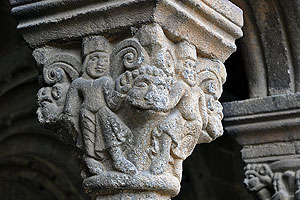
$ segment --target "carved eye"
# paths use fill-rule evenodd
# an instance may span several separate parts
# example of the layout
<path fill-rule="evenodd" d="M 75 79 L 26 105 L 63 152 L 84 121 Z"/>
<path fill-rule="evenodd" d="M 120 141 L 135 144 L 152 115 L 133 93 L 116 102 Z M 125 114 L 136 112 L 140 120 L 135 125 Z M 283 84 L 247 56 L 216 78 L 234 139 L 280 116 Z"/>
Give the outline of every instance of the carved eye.
<path fill-rule="evenodd" d="M 98 57 L 96 56 L 92 56 L 90 59 L 91 61 L 96 62 L 98 59 Z"/>
<path fill-rule="evenodd" d="M 266 175 L 266 169 L 263 167 L 262 166 L 259 170 L 259 174 L 262 175 Z"/>
<path fill-rule="evenodd" d="M 248 177 L 250 179 L 251 179 L 255 177 L 253 174 L 249 174 Z"/>
<path fill-rule="evenodd" d="M 48 71 L 48 78 L 53 81 L 57 82 L 61 80 L 63 76 L 63 70 L 60 68 L 56 67 L 51 69 Z"/>
<path fill-rule="evenodd" d="M 138 87 L 143 88 L 149 86 L 144 82 L 139 82 L 135 85 Z"/>

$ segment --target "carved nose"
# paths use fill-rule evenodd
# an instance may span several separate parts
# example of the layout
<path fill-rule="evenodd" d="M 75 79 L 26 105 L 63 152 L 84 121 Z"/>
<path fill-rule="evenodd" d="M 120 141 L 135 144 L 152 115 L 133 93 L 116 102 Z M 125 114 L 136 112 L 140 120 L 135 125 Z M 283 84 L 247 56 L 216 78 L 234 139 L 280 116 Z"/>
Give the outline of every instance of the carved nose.
<path fill-rule="evenodd" d="M 156 91 L 156 87 L 152 85 L 150 85 L 148 89 L 147 93 L 144 98 L 145 100 L 149 100 L 153 99 L 154 94 L 155 96 Z"/>

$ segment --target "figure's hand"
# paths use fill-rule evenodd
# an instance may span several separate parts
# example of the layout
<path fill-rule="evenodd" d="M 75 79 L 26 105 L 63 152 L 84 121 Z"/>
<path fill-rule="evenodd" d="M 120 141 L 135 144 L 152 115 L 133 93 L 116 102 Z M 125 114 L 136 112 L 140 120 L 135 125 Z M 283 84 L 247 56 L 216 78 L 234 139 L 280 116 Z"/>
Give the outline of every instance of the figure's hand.
<path fill-rule="evenodd" d="M 121 93 L 124 94 L 128 92 L 131 88 L 133 83 L 133 78 L 131 73 L 127 71 L 126 72 L 122 74 L 117 78 L 116 83 L 116 90 Z"/>

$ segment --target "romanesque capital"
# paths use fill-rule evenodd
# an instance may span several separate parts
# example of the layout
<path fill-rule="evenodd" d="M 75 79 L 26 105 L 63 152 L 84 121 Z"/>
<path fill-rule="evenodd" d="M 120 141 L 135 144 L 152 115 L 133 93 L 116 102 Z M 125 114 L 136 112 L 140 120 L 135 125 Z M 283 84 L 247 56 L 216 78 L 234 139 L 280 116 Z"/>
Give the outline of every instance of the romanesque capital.
<path fill-rule="evenodd" d="M 293 94 L 285 94 L 260 98 L 224 103 L 224 113 L 225 117 L 224 122 L 225 130 L 234 137 L 241 146 L 241 157 L 245 163 L 244 174 L 244 183 L 249 192 L 255 196 L 258 200 L 300 200 L 300 161 L 299 157 L 300 153 L 300 137 L 299 132 L 300 128 L 299 107 L 300 109 L 299 97 L 299 93 Z"/>
<path fill-rule="evenodd" d="M 222 106 L 218 100 L 222 93 L 222 86 L 226 79 L 226 71 L 223 63 L 230 54 L 235 51 L 234 40 L 242 36 L 242 11 L 227 0 L 210 1 L 144 0 L 101 1 L 95 2 L 82 0 L 74 1 L 24 1 L 10 0 L 14 7 L 12 11 L 20 20 L 19 28 L 25 39 L 34 49 L 33 53 L 39 68 L 42 87 L 38 93 L 38 119 L 41 125 L 53 130 L 75 147 L 80 156 L 80 163 L 84 189 L 94 200 L 111 199 L 169 199 L 177 195 L 180 189 L 182 162 L 190 155 L 197 144 L 210 142 L 223 134 L 223 129 L 221 121 L 223 117 Z"/>
<path fill-rule="evenodd" d="M 269 163 L 261 163 L 247 164 L 245 168 L 245 176 L 244 183 L 249 192 L 253 193 L 258 199 L 263 200 L 300 200 L 300 164 L 299 159 L 285 159 L 280 161 Z"/>

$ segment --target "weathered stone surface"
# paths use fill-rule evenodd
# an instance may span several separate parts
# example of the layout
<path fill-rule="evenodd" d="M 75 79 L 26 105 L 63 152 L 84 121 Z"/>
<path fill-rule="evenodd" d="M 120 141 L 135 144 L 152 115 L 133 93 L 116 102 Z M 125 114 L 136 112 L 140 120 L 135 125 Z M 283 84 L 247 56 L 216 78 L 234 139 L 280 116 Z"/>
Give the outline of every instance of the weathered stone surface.
<path fill-rule="evenodd" d="M 122 31 L 130 30 L 131 27 L 138 28 L 143 24 L 148 23 L 157 23 L 161 25 L 170 37 L 177 41 L 186 40 L 195 45 L 201 56 L 212 58 L 216 58 L 224 62 L 228 57 L 236 48 L 234 43 L 235 39 L 242 36 L 241 28 L 243 24 L 242 16 L 242 11 L 229 1 L 225 0 L 213 1 L 188 1 L 166 0 L 161 1 L 145 0 L 135 0 L 105 1 L 98 2 L 82 0 L 70 1 L 15 1 L 11 0 L 11 4 L 15 6 L 11 11 L 20 21 L 18 28 L 22 33 L 26 41 L 33 47 L 40 46 L 54 40 L 67 40 L 79 38 L 91 34 L 107 34 L 111 36 L 117 35 Z"/>
<path fill-rule="evenodd" d="M 222 135 L 222 107 L 218 100 L 222 91 L 222 85 L 226 78 L 226 72 L 224 66 L 220 61 L 198 58 L 195 46 L 185 41 L 174 45 L 164 34 L 162 29 L 158 24 L 144 25 L 138 30 L 134 37 L 126 39 L 114 45 L 102 36 L 90 36 L 83 39 L 82 47 L 83 67 L 79 64 L 81 59 L 74 47 L 70 50 L 45 47 L 35 50 L 34 54 L 43 71 L 43 81 L 47 86 L 40 89 L 38 93 L 38 115 L 40 123 L 46 127 L 56 128 L 60 132 L 68 132 L 73 138 L 77 147 L 83 151 L 82 160 L 85 167 L 82 171 L 85 189 L 93 195 L 106 195 L 119 190 L 136 191 L 143 190 L 154 191 L 169 196 L 174 196 L 179 192 L 183 160 L 189 156 L 197 143 L 209 142 Z"/>
<path fill-rule="evenodd" d="M 21 19 L 19 27 L 28 43 L 35 49 L 33 54 L 38 64 L 41 74 L 41 83 L 43 87 L 38 91 L 38 119 L 42 125 L 55 131 L 69 143 L 74 145 L 80 153 L 81 169 L 84 189 L 94 199 L 169 199 L 178 194 L 182 175 L 182 162 L 191 154 L 197 143 L 208 143 L 222 135 L 222 106 L 218 100 L 222 93 L 222 86 L 226 79 L 226 71 L 222 62 L 235 50 L 234 40 L 242 35 L 241 28 L 243 24 L 241 10 L 228 1 L 220 0 L 218 4 L 207 1 L 152 1 L 148 0 L 92 2 L 91 1 L 44 1 L 32 2 L 10 1 L 15 7 L 11 12 Z"/>
<path fill-rule="evenodd" d="M 276 200 L 288 200 L 293 199 L 298 200 L 300 197 L 299 193 L 300 189 L 299 187 L 300 175 L 299 167 L 300 162 L 299 159 L 286 159 L 281 161 L 275 162 L 271 164 L 248 164 L 245 168 L 245 180 L 244 182 L 249 191 L 254 193 L 258 199 L 267 200 L 265 199 Z"/>

